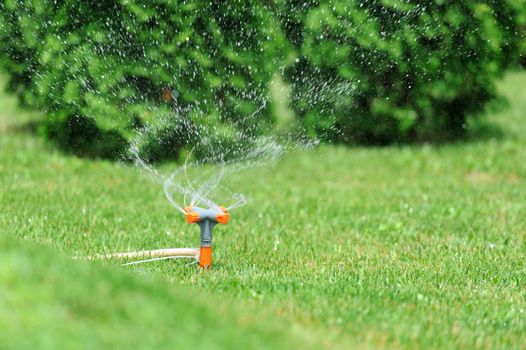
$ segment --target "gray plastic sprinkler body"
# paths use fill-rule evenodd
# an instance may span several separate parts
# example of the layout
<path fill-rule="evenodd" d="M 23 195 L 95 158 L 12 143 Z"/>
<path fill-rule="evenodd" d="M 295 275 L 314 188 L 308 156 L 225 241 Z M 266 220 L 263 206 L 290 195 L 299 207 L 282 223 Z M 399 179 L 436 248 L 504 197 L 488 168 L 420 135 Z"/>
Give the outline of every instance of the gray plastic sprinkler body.
<path fill-rule="evenodd" d="M 200 268 L 207 268 L 211 266 L 212 260 L 212 230 L 218 223 L 225 224 L 229 222 L 230 215 L 225 207 L 219 207 L 207 209 L 188 206 L 185 210 L 187 223 L 197 223 L 201 230 L 201 239 L 199 259 Z"/>

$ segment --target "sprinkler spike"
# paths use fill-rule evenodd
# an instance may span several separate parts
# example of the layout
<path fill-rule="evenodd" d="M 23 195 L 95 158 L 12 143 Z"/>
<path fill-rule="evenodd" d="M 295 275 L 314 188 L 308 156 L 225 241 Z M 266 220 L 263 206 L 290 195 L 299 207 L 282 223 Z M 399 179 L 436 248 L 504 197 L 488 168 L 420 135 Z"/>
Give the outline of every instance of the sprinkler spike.
<path fill-rule="evenodd" d="M 207 268 L 211 266 L 212 260 L 212 247 L 207 247 L 201 246 L 200 249 L 199 263 L 201 268 Z"/>

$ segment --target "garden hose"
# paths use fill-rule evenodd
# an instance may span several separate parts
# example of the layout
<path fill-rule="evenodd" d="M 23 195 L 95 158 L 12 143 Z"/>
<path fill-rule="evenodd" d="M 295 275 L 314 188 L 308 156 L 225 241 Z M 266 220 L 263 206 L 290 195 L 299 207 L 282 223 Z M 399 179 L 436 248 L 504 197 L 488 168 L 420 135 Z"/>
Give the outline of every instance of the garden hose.
<path fill-rule="evenodd" d="M 209 268 L 212 263 L 212 230 L 218 223 L 223 224 L 227 224 L 230 218 L 229 210 L 222 206 L 205 209 L 198 207 L 189 206 L 184 209 L 187 223 L 197 223 L 201 229 L 200 249 L 192 248 L 172 248 L 116 253 L 85 257 L 87 260 L 124 259 L 140 259 L 142 260 L 129 262 L 123 265 L 129 265 L 168 259 L 187 258 L 192 258 L 198 261 L 201 268 Z"/>

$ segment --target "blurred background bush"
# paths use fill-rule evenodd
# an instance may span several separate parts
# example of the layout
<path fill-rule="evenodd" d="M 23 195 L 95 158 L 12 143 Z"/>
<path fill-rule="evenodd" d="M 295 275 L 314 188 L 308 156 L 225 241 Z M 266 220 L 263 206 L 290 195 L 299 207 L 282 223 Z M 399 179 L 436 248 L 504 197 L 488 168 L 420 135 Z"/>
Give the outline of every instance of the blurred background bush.
<path fill-rule="evenodd" d="M 160 1 L 102 1 L 86 3 L 69 0 L 62 1 L 34 0 L 30 1 L 2 1 L 0 12 L 1 68 L 10 73 L 9 89 L 17 94 L 25 105 L 46 110 L 46 118 L 41 129 L 44 135 L 62 147 L 78 154 L 113 158 L 123 152 L 140 127 L 147 125 L 149 130 L 140 140 L 148 158 L 154 160 L 175 156 L 177 151 L 189 142 L 197 142 L 196 125 L 210 124 L 226 139 L 238 132 L 253 136 L 267 129 L 272 117 L 264 97 L 275 69 L 272 59 L 279 59 L 276 49 L 284 46 L 279 27 L 270 12 L 256 1 L 231 1 L 222 5 L 201 1 L 174 2 Z M 159 143 L 174 147 L 158 147 Z"/>
<path fill-rule="evenodd" d="M 0 68 L 9 74 L 9 90 L 17 94 L 24 105 L 46 111 L 40 130 L 43 135 L 62 148 L 80 155 L 115 159 L 125 153 L 143 126 L 148 126 L 148 132 L 140 134 L 140 150 L 148 161 L 156 161 L 176 157 L 181 149 L 200 142 L 200 125 L 214 131 L 208 142 L 221 148 L 241 137 L 251 137 L 272 132 L 276 118 L 269 92 L 271 82 L 283 75 L 292 92 L 289 103 L 298 120 L 311 136 L 327 141 L 355 144 L 386 144 L 396 142 L 442 142 L 464 136 L 466 115 L 479 110 L 494 94 L 494 80 L 506 69 L 526 58 L 525 19 L 526 7 L 523 0 L 486 1 L 398 0 L 355 1 L 351 0 L 289 1 L 232 1 L 221 3 L 192 0 L 181 3 L 157 0 L 146 2 L 133 0 L 101 1 L 91 4 L 69 0 L 58 1 L 42 0 L 23 1 L 0 0 Z"/>
<path fill-rule="evenodd" d="M 506 68 L 518 62 L 519 31 L 525 6 L 523 1 L 400 1 L 394 0 L 372 1 L 312 1 L 308 10 L 301 4 L 283 3 L 289 12 L 304 14 L 295 17 L 295 22 L 285 19 L 286 33 L 300 54 L 300 59 L 288 71 L 287 77 L 293 88 L 292 106 L 310 133 L 326 140 L 350 143 L 385 144 L 396 142 L 442 142 L 464 136 L 466 115 L 481 109 L 494 94 L 494 81 Z M 326 84 L 327 88 L 321 98 L 312 98 L 313 87 Z"/>

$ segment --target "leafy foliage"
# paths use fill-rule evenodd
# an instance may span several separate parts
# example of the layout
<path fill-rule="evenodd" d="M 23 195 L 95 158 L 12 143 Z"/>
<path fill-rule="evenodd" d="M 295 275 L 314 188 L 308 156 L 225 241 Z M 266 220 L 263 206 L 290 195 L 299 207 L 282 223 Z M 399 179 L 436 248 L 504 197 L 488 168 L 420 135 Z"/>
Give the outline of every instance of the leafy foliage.
<path fill-rule="evenodd" d="M 181 2 L 123 0 L 81 4 L 71 0 L 2 0 L 0 6 L 0 68 L 10 73 L 10 87 L 26 105 L 47 110 L 42 132 L 60 146 L 77 154 L 111 158 L 123 152 L 132 141 L 137 142 L 144 157 L 151 162 L 173 157 L 188 144 L 223 149 L 270 130 L 274 118 L 267 102 L 269 84 L 274 74 L 283 70 L 292 89 L 291 106 L 310 134 L 323 140 L 351 143 L 385 144 L 393 142 L 445 141 L 464 135 L 466 114 L 479 110 L 494 93 L 494 80 L 506 68 L 515 64 L 521 54 L 526 58 L 526 11 L 523 0 L 488 1 L 400 0 L 329 0 L 250 2 L 232 1 L 222 3 L 193 0 Z M 206 157 L 206 151 L 197 149 L 194 154 Z M 291 54 L 291 46 L 296 49 L 296 62 Z"/>
<path fill-rule="evenodd" d="M 291 5 L 284 1 L 283 8 L 303 15 L 282 22 L 287 34 L 300 53 L 295 65 L 287 73 L 293 88 L 293 107 L 311 133 L 327 140 L 342 142 L 384 144 L 392 142 L 425 141 L 441 142 L 464 135 L 466 115 L 479 109 L 494 93 L 494 79 L 509 65 L 517 62 L 518 30 L 524 5 L 522 0 L 492 1 L 485 3 L 477 1 L 406 1 L 392 0 L 370 1 L 348 1 L 330 0 Z M 323 86 L 322 94 L 312 94 L 313 87 Z"/>
<path fill-rule="evenodd" d="M 274 46 L 280 42 L 279 32 L 266 8 L 257 2 L 232 1 L 224 4 L 195 1 L 178 2 L 121 0 L 116 2 L 103 0 L 93 4 L 64 1 L 35 0 L 31 1 L 3 1 L 0 5 L 0 50 L 3 54 L 0 67 L 11 73 L 10 87 L 27 105 L 47 109 L 47 118 L 43 130 L 47 136 L 75 152 L 111 157 L 123 150 L 140 127 L 147 126 L 156 131 L 148 134 L 166 137 L 160 140 L 145 140 L 146 144 L 153 142 L 174 145 L 166 154 L 153 154 L 153 158 L 169 157 L 190 140 L 195 141 L 201 136 L 195 133 L 195 125 L 206 125 L 223 130 L 223 134 L 234 135 L 237 131 L 253 136 L 261 131 L 262 126 L 271 122 L 264 96 L 274 68 L 267 57 L 276 57 Z"/>
<path fill-rule="evenodd" d="M 520 62 L 524 68 L 525 66 L 526 68 L 526 6 L 523 6 L 520 18 L 520 22 L 521 26 L 519 30 L 519 48 Z"/>

